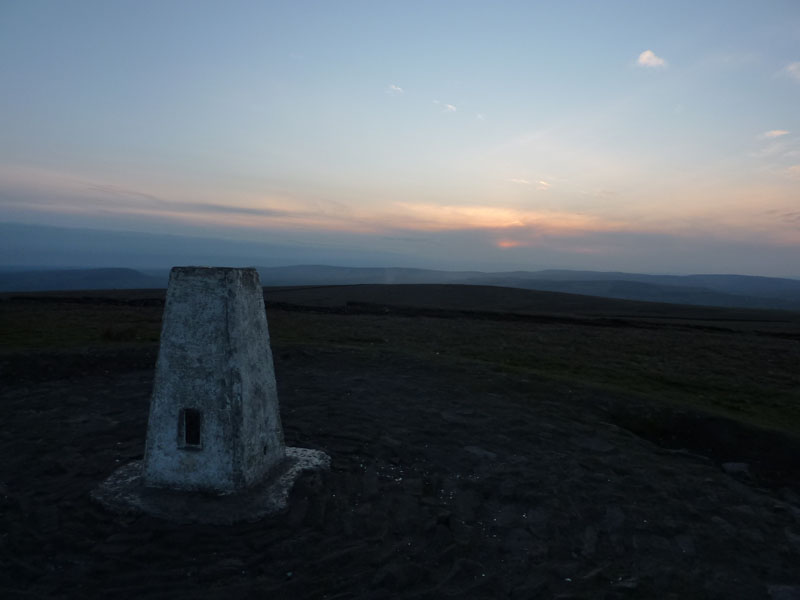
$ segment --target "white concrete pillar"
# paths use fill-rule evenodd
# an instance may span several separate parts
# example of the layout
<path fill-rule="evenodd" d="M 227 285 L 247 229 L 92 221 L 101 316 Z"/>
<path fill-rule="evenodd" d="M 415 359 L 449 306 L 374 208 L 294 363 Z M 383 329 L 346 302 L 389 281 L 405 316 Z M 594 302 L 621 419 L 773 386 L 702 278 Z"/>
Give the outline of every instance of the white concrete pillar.
<path fill-rule="evenodd" d="M 285 450 L 262 290 L 257 271 L 251 268 L 174 267 L 171 272 L 164 313 L 160 346 L 149 416 L 143 474 L 144 486 L 230 493 L 263 481 L 269 470 L 285 460 Z"/>

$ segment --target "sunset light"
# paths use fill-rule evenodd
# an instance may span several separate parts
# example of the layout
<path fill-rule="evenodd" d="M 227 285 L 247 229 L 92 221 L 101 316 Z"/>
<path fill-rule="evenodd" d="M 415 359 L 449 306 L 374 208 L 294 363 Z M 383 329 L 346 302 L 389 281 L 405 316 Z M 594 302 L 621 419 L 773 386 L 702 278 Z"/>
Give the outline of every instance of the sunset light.
<path fill-rule="evenodd" d="M 0 17 L 0 66 L 5 84 L 0 117 L 0 223 L 193 236 L 318 248 L 315 262 L 337 262 L 364 252 L 396 265 L 520 268 L 528 267 L 665 269 L 671 272 L 736 271 L 745 262 L 754 274 L 797 276 L 800 239 L 796 218 L 800 185 L 800 9 L 796 3 L 779 3 L 768 10 L 754 4 L 727 5 L 722 12 L 705 3 L 683 2 L 632 8 L 627 2 L 587 3 L 578 11 L 565 4 L 509 3 L 464 6 L 453 21 L 454 4 L 329 4 L 253 3 L 131 2 L 109 3 L 85 0 L 80 11 L 60 2 L 9 2 Z M 600 243 L 608 262 L 586 258 Z"/>
<path fill-rule="evenodd" d="M 800 600 L 800 0 L 0 0 L 0 464 L 0 599 L 211 600 L 539 600 Z"/>

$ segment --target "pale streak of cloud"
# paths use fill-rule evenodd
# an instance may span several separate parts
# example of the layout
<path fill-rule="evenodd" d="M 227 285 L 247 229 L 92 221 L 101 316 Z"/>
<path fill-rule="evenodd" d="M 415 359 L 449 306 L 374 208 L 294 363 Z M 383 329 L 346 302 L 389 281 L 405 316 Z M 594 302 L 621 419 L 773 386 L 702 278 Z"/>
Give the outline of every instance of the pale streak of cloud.
<path fill-rule="evenodd" d="M 608 220 L 595 216 L 579 213 L 527 210 L 494 206 L 450 205 L 440 205 L 417 203 L 399 202 L 394 204 L 398 211 L 394 217 L 398 223 L 406 222 L 410 228 L 431 231 L 478 229 L 528 228 L 541 232 L 555 232 L 563 234 L 578 234 L 583 232 L 616 231 L 626 229 L 627 225 L 621 222 Z"/>
<path fill-rule="evenodd" d="M 48 191 L 57 192 L 68 189 L 76 189 L 84 184 L 79 177 L 72 173 L 40 168 L 10 165 L 0 165 L 0 184 L 8 185 L 28 189 L 33 189 L 44 192 Z"/>
<path fill-rule="evenodd" d="M 762 159 L 768 159 L 773 161 L 772 167 L 777 167 L 795 163 L 800 156 L 800 137 L 791 134 L 791 132 L 779 130 L 769 132 L 765 132 L 756 137 L 761 143 L 749 153 L 751 156 Z"/>
<path fill-rule="evenodd" d="M 791 63 L 784 68 L 785 73 L 789 76 L 797 81 L 800 81 L 800 61 Z"/>
<path fill-rule="evenodd" d="M 456 106 L 455 106 L 451 104 L 443 103 L 438 100 L 433 100 L 433 103 L 437 105 L 438 106 L 442 107 L 442 112 L 456 112 L 457 110 Z"/>
<path fill-rule="evenodd" d="M 762 212 L 769 218 L 775 220 L 794 226 L 800 224 L 800 211 L 795 210 L 773 209 Z"/>
<path fill-rule="evenodd" d="M 279 225 L 339 230 L 362 226 L 353 223 L 347 211 L 340 207 L 333 210 L 325 210 L 316 202 L 308 202 L 298 198 L 258 197 L 245 202 L 227 203 L 175 199 L 169 194 L 162 194 L 115 183 L 93 181 L 84 175 L 41 169 L 0 165 L 0 212 L 5 208 L 20 209 L 38 213 L 71 214 L 93 216 L 100 214 L 133 215 L 187 222 L 251 227 Z"/>
<path fill-rule="evenodd" d="M 116 196 L 135 196 L 149 201 L 155 203 L 163 203 L 162 199 L 152 194 L 135 190 L 112 184 L 105 184 L 89 182 L 85 182 L 85 188 L 93 192 L 98 192 L 102 194 L 110 194 Z"/>
<path fill-rule="evenodd" d="M 223 215 L 247 215 L 265 217 L 294 218 L 302 218 L 310 215 L 309 211 L 295 210 L 264 206 L 247 206 L 202 202 L 170 200 L 144 192 L 111 184 L 86 183 L 86 188 L 91 191 L 98 192 L 103 195 L 111 195 L 123 198 L 141 199 L 147 202 L 138 202 L 137 210 L 148 211 L 163 211 L 171 214 L 192 213 Z"/>
<path fill-rule="evenodd" d="M 535 184 L 537 190 L 544 191 L 548 190 L 552 184 L 544 180 L 539 180 L 535 182 L 522 178 L 513 178 L 508 180 L 509 182 L 517 184 L 522 185 L 530 186 Z"/>
<path fill-rule="evenodd" d="M 789 167 L 785 170 L 786 174 L 791 177 L 796 178 L 800 178 L 800 164 L 798 164 Z"/>
<path fill-rule="evenodd" d="M 481 120 L 481 121 L 485 120 L 485 116 L 481 113 L 476 113 L 476 119 Z"/>
<path fill-rule="evenodd" d="M 644 67 L 653 68 L 666 67 L 667 63 L 664 59 L 658 56 L 652 50 L 647 50 L 638 55 L 637 64 Z"/>
<path fill-rule="evenodd" d="M 759 138 L 764 139 L 772 139 L 780 137 L 789 134 L 790 132 L 786 130 L 770 130 L 760 134 Z"/>
<path fill-rule="evenodd" d="M 394 84 L 390 84 L 386 89 L 386 93 L 392 95 L 396 95 L 403 94 L 404 92 L 403 88 Z"/>

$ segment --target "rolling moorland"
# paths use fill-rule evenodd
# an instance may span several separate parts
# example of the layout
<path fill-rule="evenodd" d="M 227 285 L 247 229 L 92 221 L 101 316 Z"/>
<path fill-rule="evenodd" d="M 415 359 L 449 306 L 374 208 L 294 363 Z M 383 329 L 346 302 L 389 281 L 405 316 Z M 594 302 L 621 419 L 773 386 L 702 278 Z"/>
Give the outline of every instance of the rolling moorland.
<path fill-rule="evenodd" d="M 500 272 L 454 271 L 402 268 L 363 268 L 314 265 L 257 268 L 264 285 L 279 286 L 380 284 L 449 284 L 486 285 L 568 293 L 622 299 L 695 305 L 800 310 L 800 280 L 794 279 L 732 275 L 655 275 L 631 273 L 557 270 Z M 0 292 L 21 291 L 166 288 L 169 271 L 165 269 L 147 269 L 139 270 L 124 268 L 85 269 L 0 269 Z"/>
<path fill-rule="evenodd" d="M 13 292 L 0 295 L 2 401 L 0 503 L 1 556 L 0 585 L 5 597 L 218 597 L 266 595 L 281 598 L 541 598 L 796 598 L 800 590 L 800 312 L 650 303 L 491 286 L 426 284 L 364 285 L 267 286 L 265 296 L 287 445 L 319 448 L 332 455 L 333 468 L 322 483 L 309 481 L 297 486 L 289 512 L 279 518 L 228 527 L 170 524 L 146 517 L 109 515 L 90 501 L 89 492 L 121 463 L 141 457 L 164 295 L 164 290 Z"/>

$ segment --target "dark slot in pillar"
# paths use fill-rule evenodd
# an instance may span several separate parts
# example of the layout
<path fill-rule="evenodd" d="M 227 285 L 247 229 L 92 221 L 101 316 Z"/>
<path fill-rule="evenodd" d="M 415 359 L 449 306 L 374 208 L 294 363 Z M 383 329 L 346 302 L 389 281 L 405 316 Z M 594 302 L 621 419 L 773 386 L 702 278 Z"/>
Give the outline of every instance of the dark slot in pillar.
<path fill-rule="evenodd" d="M 183 445 L 189 447 L 201 447 L 201 413 L 198 409 L 182 409 L 182 415 L 183 425 L 182 429 L 183 435 Z"/>

